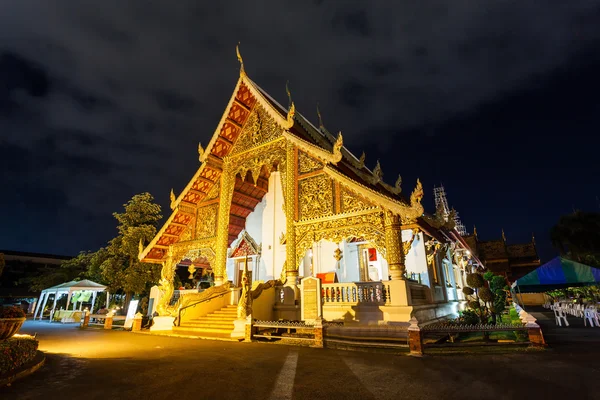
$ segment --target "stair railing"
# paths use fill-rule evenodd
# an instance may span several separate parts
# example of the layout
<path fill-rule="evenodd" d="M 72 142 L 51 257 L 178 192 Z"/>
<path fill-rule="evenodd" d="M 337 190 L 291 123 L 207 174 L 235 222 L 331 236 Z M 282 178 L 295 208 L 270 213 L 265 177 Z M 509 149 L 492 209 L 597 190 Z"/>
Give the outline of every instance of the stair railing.
<path fill-rule="evenodd" d="M 195 306 L 199 304 L 204 303 L 216 298 L 220 298 L 224 296 L 229 294 L 229 292 L 225 292 L 220 294 L 212 296 L 202 300 L 195 302 L 180 308 L 178 312 L 178 316 L 176 322 L 176 326 L 180 326 L 181 323 L 182 311 Z"/>

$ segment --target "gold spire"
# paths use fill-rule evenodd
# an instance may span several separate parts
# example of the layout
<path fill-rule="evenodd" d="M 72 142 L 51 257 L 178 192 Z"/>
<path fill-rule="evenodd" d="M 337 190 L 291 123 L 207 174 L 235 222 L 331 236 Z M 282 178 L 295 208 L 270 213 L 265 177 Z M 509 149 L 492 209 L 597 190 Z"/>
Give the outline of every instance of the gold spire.
<path fill-rule="evenodd" d="M 475 224 L 473 228 L 473 233 L 476 238 L 477 236 L 477 232 Z"/>
<path fill-rule="evenodd" d="M 287 119 L 287 128 L 289 129 L 294 125 L 295 107 L 294 103 L 292 101 L 289 109 L 288 112 L 286 119 Z"/>
<path fill-rule="evenodd" d="M 236 47 L 236 52 L 238 60 L 240 63 L 240 75 L 246 75 L 245 71 L 244 66 L 243 60 L 239 49 L 240 43 L 239 41 Z"/>
<path fill-rule="evenodd" d="M 400 174 L 399 175 L 395 183 L 395 188 L 398 192 L 399 194 L 401 191 L 402 178 Z"/>
<path fill-rule="evenodd" d="M 288 98 L 288 107 L 291 107 L 292 103 L 292 98 L 291 93 L 289 87 L 289 80 L 287 80 L 286 83 L 286 91 Z"/>
<path fill-rule="evenodd" d="M 203 161 L 203 157 L 205 152 L 205 150 L 202 146 L 200 141 L 198 144 L 198 148 L 199 160 L 201 162 Z"/>
<path fill-rule="evenodd" d="M 319 122 L 319 127 L 321 130 L 324 129 L 324 125 L 322 119 L 321 113 L 320 112 L 319 103 L 317 103 L 317 111 Z"/>
<path fill-rule="evenodd" d="M 365 160 L 366 156 L 365 152 L 363 151 L 359 159 L 360 170 L 361 169 L 363 168 L 365 164 Z"/>
<path fill-rule="evenodd" d="M 174 191 L 172 188 L 170 194 L 170 199 L 171 203 L 170 205 L 171 209 L 174 209 L 175 207 L 176 195 L 175 197 Z"/>
<path fill-rule="evenodd" d="M 502 228 L 502 238 L 504 242 L 506 242 L 506 238 L 504 230 Z"/>
<path fill-rule="evenodd" d="M 139 242 L 138 249 L 138 258 L 141 253 L 142 253 L 144 248 L 142 239 L 141 237 Z"/>

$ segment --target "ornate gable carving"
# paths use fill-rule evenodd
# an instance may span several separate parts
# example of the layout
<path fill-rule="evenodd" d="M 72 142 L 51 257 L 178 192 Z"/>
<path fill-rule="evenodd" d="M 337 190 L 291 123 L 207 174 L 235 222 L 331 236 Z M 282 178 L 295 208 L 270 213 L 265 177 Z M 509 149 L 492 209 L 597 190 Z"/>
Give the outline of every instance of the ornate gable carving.
<path fill-rule="evenodd" d="M 256 105 L 243 128 L 239 137 L 233 147 L 231 155 L 239 154 L 261 144 L 272 141 L 282 135 L 282 129 L 270 115 L 260 106 Z"/>
<path fill-rule="evenodd" d="M 298 197 L 299 209 L 299 219 L 307 219 L 333 215 L 333 203 L 334 199 L 333 192 L 333 180 L 326 175 L 322 174 L 299 181 Z"/>
<path fill-rule="evenodd" d="M 312 172 L 323 168 L 323 164 L 306 153 L 302 151 L 298 151 L 298 170 L 300 174 L 304 174 Z"/>
<path fill-rule="evenodd" d="M 256 243 L 248 233 L 244 230 L 241 237 L 238 242 L 233 248 L 231 254 L 231 258 L 237 257 L 241 257 L 254 255 L 258 255 L 260 251 L 260 246 L 256 244 Z"/>
<path fill-rule="evenodd" d="M 197 220 L 196 239 L 203 239 L 213 237 L 216 233 L 216 224 L 217 220 L 218 204 L 210 204 L 212 205 L 205 206 L 198 209 Z"/>
<path fill-rule="evenodd" d="M 367 201 L 363 198 L 348 190 L 342 187 L 340 195 L 341 199 L 341 205 L 342 209 L 341 212 L 345 213 L 367 209 L 377 207 L 372 203 Z"/>

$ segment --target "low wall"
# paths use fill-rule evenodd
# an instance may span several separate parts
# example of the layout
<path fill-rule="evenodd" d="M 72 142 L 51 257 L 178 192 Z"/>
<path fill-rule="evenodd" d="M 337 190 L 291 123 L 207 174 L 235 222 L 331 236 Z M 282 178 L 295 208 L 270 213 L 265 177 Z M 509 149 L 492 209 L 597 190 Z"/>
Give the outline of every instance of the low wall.
<path fill-rule="evenodd" d="M 252 318 L 255 319 L 267 321 L 271 321 L 274 320 L 274 307 L 276 299 L 276 287 L 272 287 L 262 291 L 259 297 L 253 300 L 252 305 Z"/>

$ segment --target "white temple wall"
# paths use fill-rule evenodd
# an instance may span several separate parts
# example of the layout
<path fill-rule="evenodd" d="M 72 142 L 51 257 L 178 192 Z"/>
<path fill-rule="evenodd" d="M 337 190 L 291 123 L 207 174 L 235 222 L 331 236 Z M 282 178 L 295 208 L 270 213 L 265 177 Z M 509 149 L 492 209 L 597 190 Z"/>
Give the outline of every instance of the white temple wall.
<path fill-rule="evenodd" d="M 421 282 L 423 284 L 429 286 L 430 282 L 427 265 L 427 261 L 425 243 L 423 233 L 419 233 L 413 242 L 411 248 L 405 258 L 405 264 L 408 278 L 414 279 Z M 402 230 L 402 238 L 403 242 L 407 242 L 411 240 L 413 235 L 412 230 Z"/>
<path fill-rule="evenodd" d="M 360 272 L 359 255 L 360 257 L 358 246 L 356 243 L 349 243 L 344 240 L 342 249 L 343 253 L 342 264 L 343 271 L 339 275 L 340 282 L 356 282 L 360 280 Z"/>
<path fill-rule="evenodd" d="M 262 218 L 261 235 L 258 237 L 253 237 L 259 244 L 262 243 L 262 251 L 259 275 L 260 280 L 265 280 L 278 279 L 281 275 L 282 268 L 286 258 L 285 245 L 280 245 L 280 237 L 286 230 L 286 219 L 284 211 L 284 201 L 280 175 L 279 171 L 273 171 L 269 178 L 269 189 L 262 201 L 265 203 L 262 213 Z"/>

